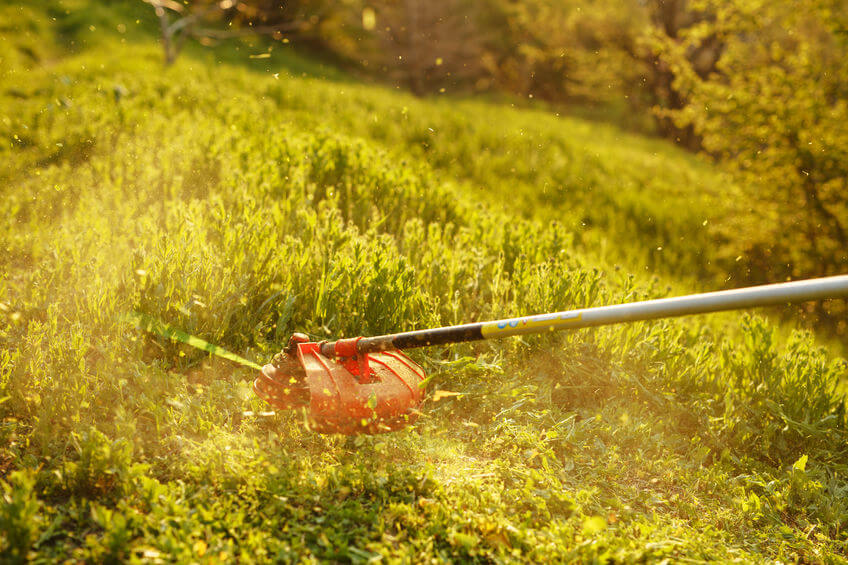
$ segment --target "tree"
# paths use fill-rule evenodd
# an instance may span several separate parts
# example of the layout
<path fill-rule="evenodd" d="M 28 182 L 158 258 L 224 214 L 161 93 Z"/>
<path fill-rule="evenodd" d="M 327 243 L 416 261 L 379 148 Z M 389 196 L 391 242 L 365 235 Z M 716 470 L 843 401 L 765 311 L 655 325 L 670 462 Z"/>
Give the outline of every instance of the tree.
<path fill-rule="evenodd" d="M 320 22 L 320 14 L 317 10 L 306 19 L 299 19 L 301 10 L 289 10 L 268 0 L 195 0 L 191 2 L 180 3 L 173 0 L 141 0 L 153 7 L 160 24 L 162 42 L 166 67 L 174 63 L 188 37 L 208 45 L 217 40 L 248 35 L 268 34 L 280 39 L 283 33 L 302 32 Z M 262 25 L 255 25 L 254 19 L 262 20 Z M 225 28 L 222 24 L 228 24 Z"/>
<path fill-rule="evenodd" d="M 701 141 L 693 125 L 673 119 L 671 113 L 681 110 L 689 103 L 688 92 L 677 85 L 675 73 L 662 54 L 662 45 L 673 43 L 684 46 L 678 53 L 694 74 L 703 79 L 713 73 L 724 48 L 723 42 L 713 30 L 694 42 L 682 42 L 696 29 L 703 29 L 716 18 L 714 13 L 708 6 L 687 0 L 648 0 L 645 4 L 650 23 L 640 32 L 634 44 L 639 46 L 630 53 L 634 59 L 644 61 L 647 70 L 643 80 L 643 86 L 651 103 L 656 109 L 655 113 L 659 134 L 690 150 L 700 149 Z"/>
<path fill-rule="evenodd" d="M 390 74 L 403 83 L 415 94 L 420 95 L 443 88 L 462 86 L 473 81 L 481 75 L 482 35 L 473 5 L 465 0 L 394 0 L 374 3 L 375 29 L 383 48 L 382 64 Z"/>
<path fill-rule="evenodd" d="M 486 38 L 486 67 L 495 86 L 501 89 L 554 102 L 603 103 L 628 97 L 631 85 L 639 83 L 640 64 L 634 65 L 629 54 L 640 23 L 645 21 L 643 9 L 636 3 L 622 3 L 611 0 L 566 0 L 555 3 L 544 0 L 528 0 L 520 2 L 505 0 L 490 0 L 483 8 L 484 28 L 490 32 Z"/>
<path fill-rule="evenodd" d="M 764 223 L 758 238 L 749 240 L 749 264 L 761 264 L 761 272 L 751 275 L 760 279 L 842 273 L 848 270 L 848 81 L 848 35 L 848 3 L 844 0 L 813 0 L 752 3 L 745 0 L 709 0 L 698 3 L 716 16 L 688 29 L 677 42 L 666 41 L 661 56 L 674 74 L 675 88 L 689 94 L 684 107 L 666 112 L 678 127 L 692 127 L 702 138 L 705 151 L 729 165 L 751 190 L 750 197 L 758 208 L 773 207 L 776 213 L 771 224 Z M 715 36 L 725 45 L 713 73 L 704 76 L 695 69 L 685 52 Z"/>
<path fill-rule="evenodd" d="M 667 114 L 667 110 L 681 110 L 688 102 L 687 93 L 675 87 L 675 74 L 661 55 L 663 41 L 679 42 L 687 30 L 714 19 L 711 11 L 689 0 L 645 0 L 641 2 L 620 2 L 613 0 L 564 0 L 554 3 L 544 0 L 527 0 L 520 2 L 505 0 L 489 0 L 484 28 L 495 31 L 487 43 L 488 68 L 497 87 L 559 103 L 577 103 L 583 105 L 620 105 L 623 100 L 633 114 L 652 114 L 659 134 L 689 149 L 699 149 L 700 142 L 691 125 L 679 125 Z M 699 42 L 687 45 L 683 53 L 695 72 L 703 78 L 713 72 L 724 46 L 716 34 Z"/>

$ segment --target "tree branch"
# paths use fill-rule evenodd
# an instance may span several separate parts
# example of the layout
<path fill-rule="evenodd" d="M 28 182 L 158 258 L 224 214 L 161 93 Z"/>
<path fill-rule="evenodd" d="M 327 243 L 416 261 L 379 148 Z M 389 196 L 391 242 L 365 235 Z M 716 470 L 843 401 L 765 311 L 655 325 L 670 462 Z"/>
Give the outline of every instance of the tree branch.
<path fill-rule="evenodd" d="M 243 37 L 251 35 L 268 35 L 280 32 L 300 31 L 306 27 L 305 22 L 293 22 L 286 25 L 282 25 L 255 27 L 249 27 L 230 30 L 220 30 L 205 28 L 198 28 L 188 31 L 193 37 L 198 38 L 223 39 L 239 37 Z"/>

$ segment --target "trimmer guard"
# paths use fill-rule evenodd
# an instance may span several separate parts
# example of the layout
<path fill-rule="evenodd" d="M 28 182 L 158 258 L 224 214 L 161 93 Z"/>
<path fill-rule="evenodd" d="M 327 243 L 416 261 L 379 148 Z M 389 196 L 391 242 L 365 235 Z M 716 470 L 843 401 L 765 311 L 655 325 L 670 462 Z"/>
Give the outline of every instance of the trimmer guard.
<path fill-rule="evenodd" d="M 399 430 L 415 421 L 424 392 L 420 385 L 424 379 L 424 372 L 419 366 L 400 351 L 394 350 L 359 355 L 355 358 L 331 359 L 321 354 L 319 342 L 297 343 L 296 357 L 283 366 L 270 364 L 262 368 L 263 375 L 254 382 L 254 390 L 261 397 L 278 408 L 289 408 L 300 405 L 305 407 L 311 428 L 321 433 L 370 434 Z"/>

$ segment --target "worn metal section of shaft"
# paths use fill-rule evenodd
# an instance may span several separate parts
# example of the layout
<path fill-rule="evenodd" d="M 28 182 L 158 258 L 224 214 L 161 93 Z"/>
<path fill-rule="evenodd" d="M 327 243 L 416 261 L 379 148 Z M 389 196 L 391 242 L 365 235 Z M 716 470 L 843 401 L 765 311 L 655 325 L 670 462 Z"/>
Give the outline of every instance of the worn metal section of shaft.
<path fill-rule="evenodd" d="M 407 349 L 426 346 L 579 328 L 739 309 L 779 305 L 831 298 L 848 297 L 848 274 L 809 280 L 775 284 L 662 299 L 530 316 L 401 333 L 381 336 L 360 338 L 356 345 L 357 352 L 363 353 L 399 349 Z M 332 355 L 333 343 L 324 343 L 321 348 L 325 355 Z"/>

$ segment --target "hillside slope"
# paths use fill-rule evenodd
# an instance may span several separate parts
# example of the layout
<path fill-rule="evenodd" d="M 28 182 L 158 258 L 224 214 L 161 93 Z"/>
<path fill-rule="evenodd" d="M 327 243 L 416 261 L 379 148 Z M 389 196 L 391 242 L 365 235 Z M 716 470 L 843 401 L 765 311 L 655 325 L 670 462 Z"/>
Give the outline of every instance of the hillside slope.
<path fill-rule="evenodd" d="M 724 314 L 413 352 L 433 377 L 429 387 L 462 394 L 426 402 L 414 428 L 380 437 L 323 437 L 304 429 L 297 414 L 272 413 L 250 390 L 252 371 L 137 332 L 125 315 L 137 309 L 259 362 L 267 361 L 294 330 L 325 339 L 636 300 L 711 285 L 751 225 L 732 212 L 734 186 L 711 168 L 662 143 L 545 112 L 456 99 L 421 100 L 385 88 L 357 83 L 276 46 L 269 58 L 251 59 L 268 46 L 246 42 L 186 53 L 173 68 L 163 70 L 153 24 L 143 4 L 48 0 L 0 8 L 0 251 L 0 533 L 0 551 L 15 558 L 172 561 L 493 561 L 690 559 L 840 561 L 848 548 L 848 419 L 837 387 L 847 368 L 801 332 L 780 340 L 773 325 L 757 317 Z"/>

